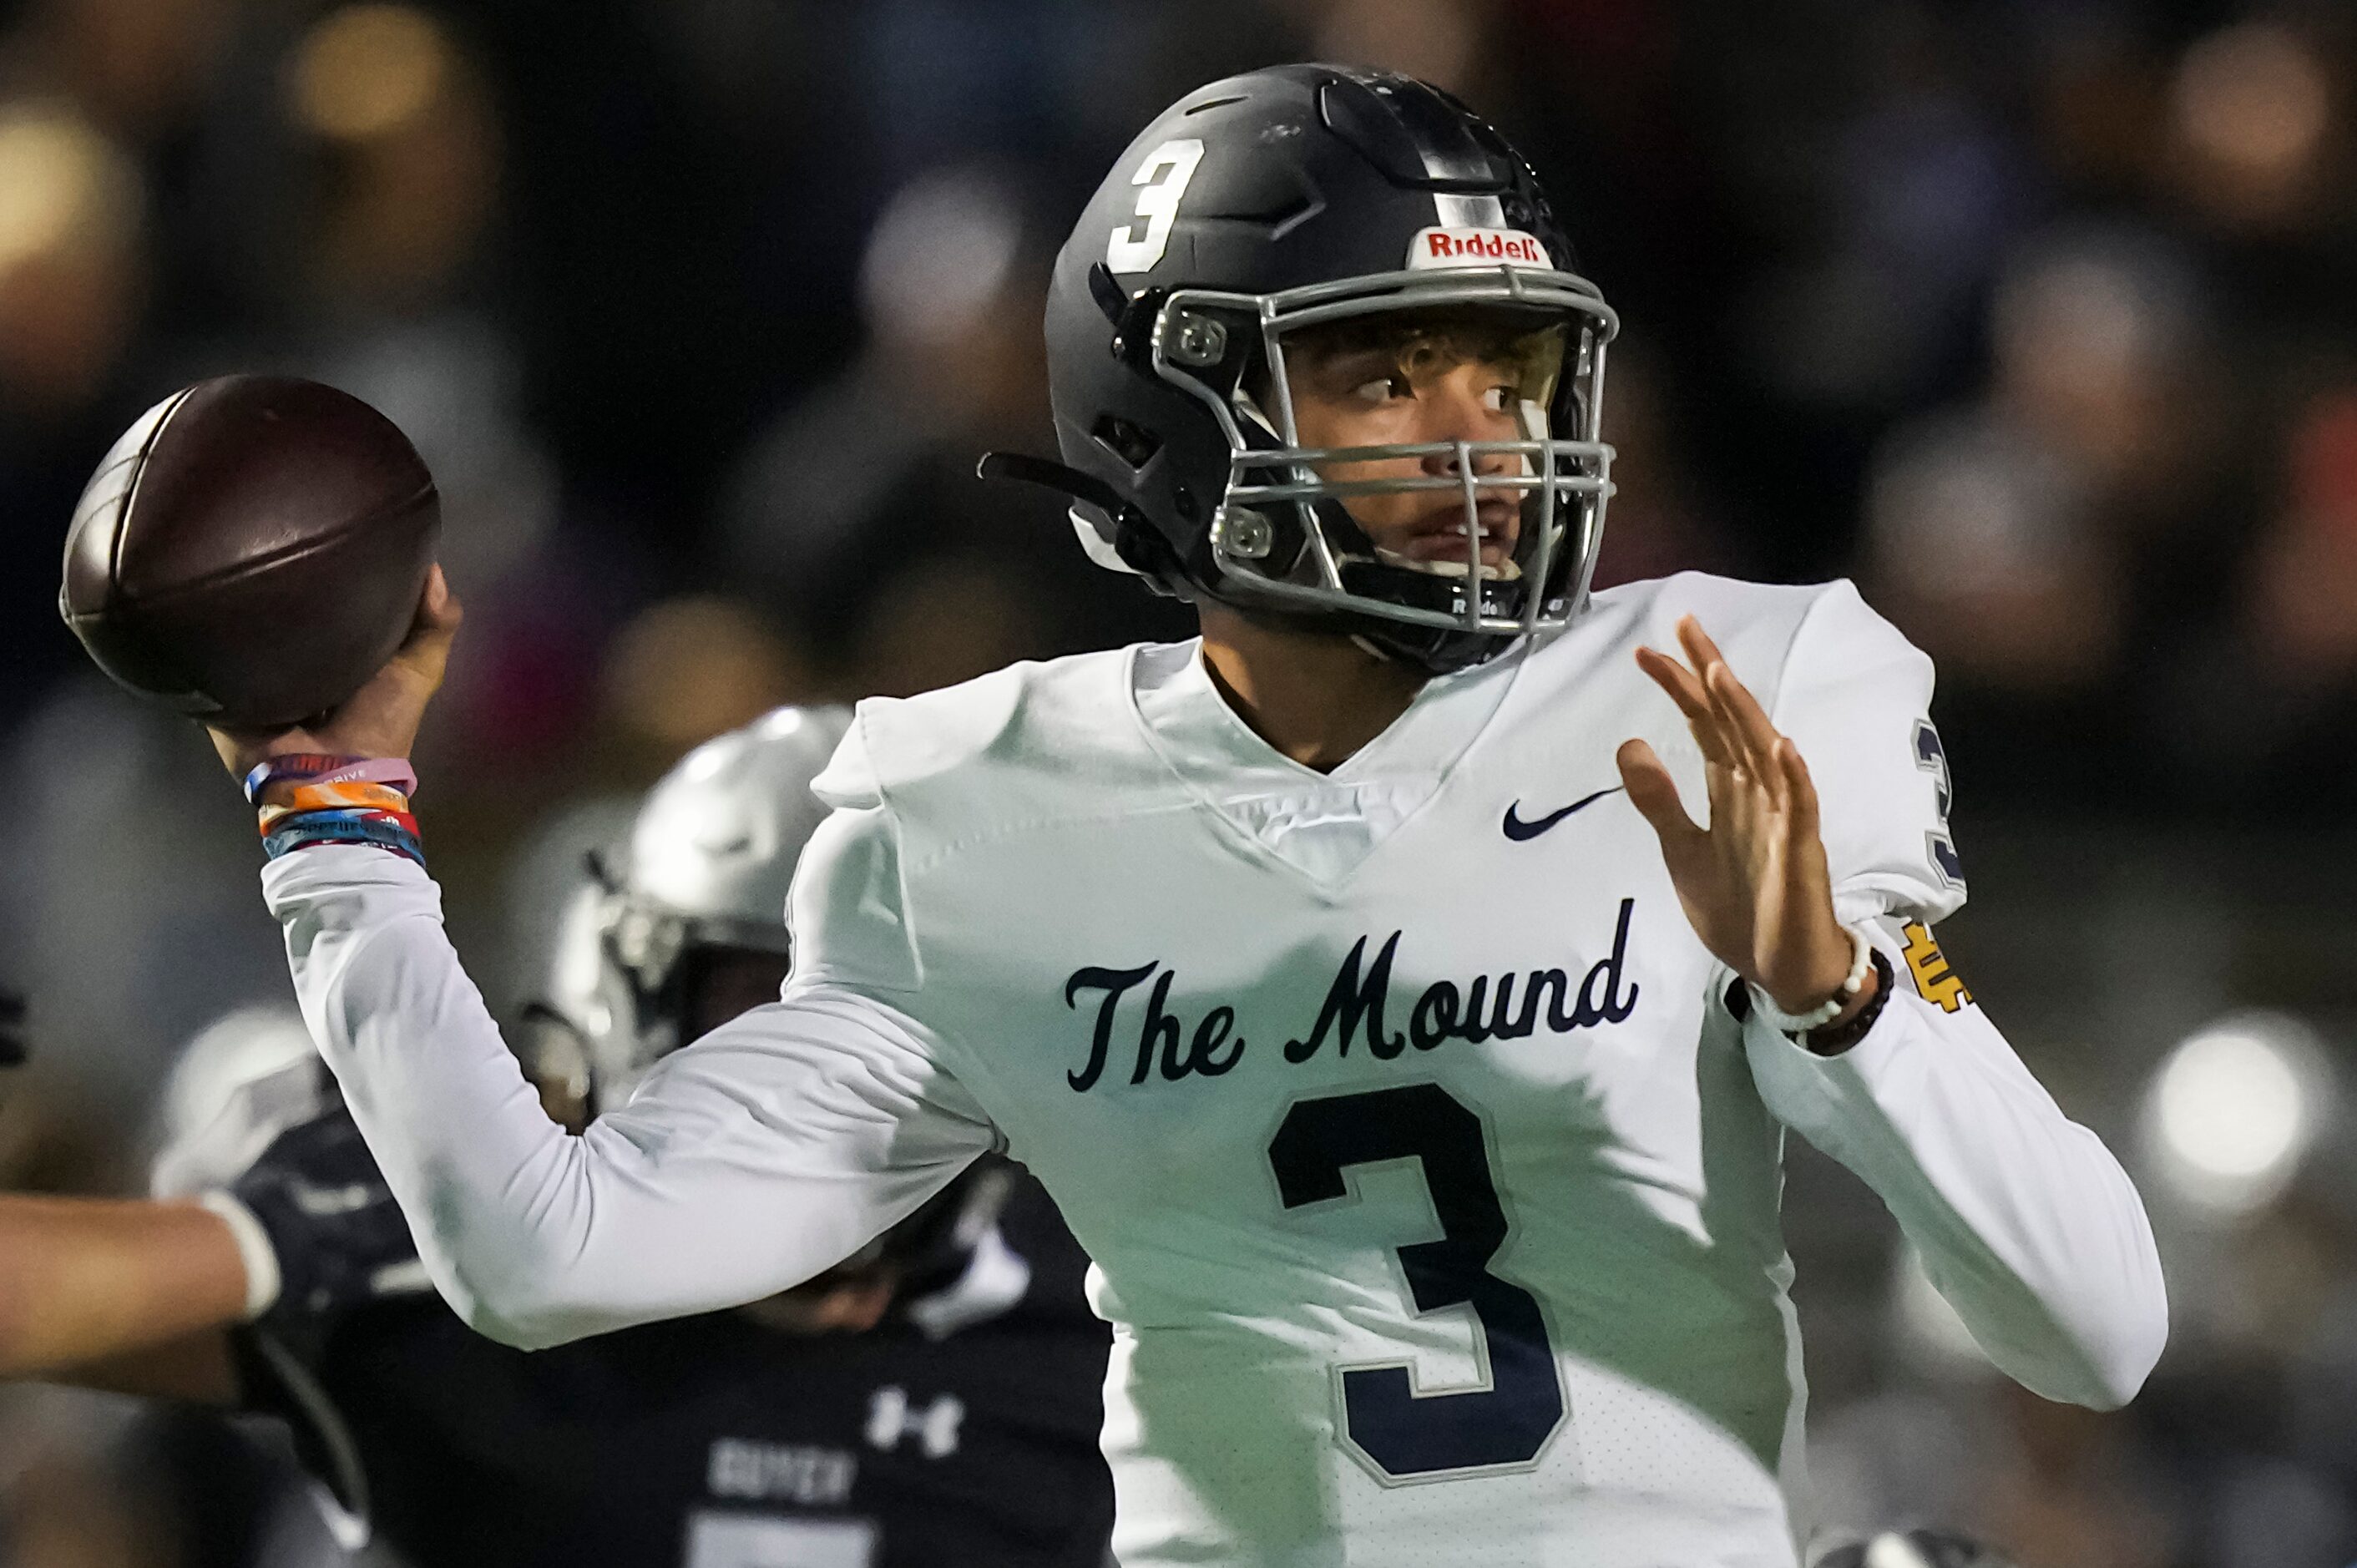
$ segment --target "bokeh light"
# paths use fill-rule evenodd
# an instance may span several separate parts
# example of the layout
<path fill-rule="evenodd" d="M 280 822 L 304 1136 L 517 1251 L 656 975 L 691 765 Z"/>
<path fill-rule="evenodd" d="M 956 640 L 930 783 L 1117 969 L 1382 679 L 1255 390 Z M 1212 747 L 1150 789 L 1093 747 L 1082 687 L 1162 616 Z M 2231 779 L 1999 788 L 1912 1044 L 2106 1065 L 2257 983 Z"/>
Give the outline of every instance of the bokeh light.
<path fill-rule="evenodd" d="M 96 128 L 63 104 L 26 106 L 0 113 L 0 274 L 29 260 L 101 239 L 117 239 L 137 218 L 141 192 L 135 169 Z"/>
<path fill-rule="evenodd" d="M 363 4 L 334 11 L 314 27 L 296 53 L 289 70 L 289 96 L 297 123 L 316 134 L 336 141 L 366 142 L 406 130 L 430 111 L 444 93 L 456 67 L 455 52 L 441 25 L 422 10 L 400 5 Z"/>
<path fill-rule="evenodd" d="M 2176 1197 L 2198 1210 L 2227 1219 L 2245 1216 L 2263 1208 L 2286 1188 L 2333 1111 L 2334 1089 L 2328 1065 L 2311 1032 L 2295 1020 L 2276 1015 L 2249 1014 L 2221 1021 L 2185 1039 L 2169 1054 L 2147 1091 L 2143 1126 L 2148 1155 Z"/>
<path fill-rule="evenodd" d="M 2253 21 L 2228 27 L 2188 49 L 2173 84 L 2171 104 L 2176 131 L 2190 160 L 2187 177 L 2196 199 L 2225 219 L 2256 221 L 2282 217 L 2308 191 L 2328 142 L 2334 107 L 2328 68 L 2310 41 L 2279 23 Z"/>

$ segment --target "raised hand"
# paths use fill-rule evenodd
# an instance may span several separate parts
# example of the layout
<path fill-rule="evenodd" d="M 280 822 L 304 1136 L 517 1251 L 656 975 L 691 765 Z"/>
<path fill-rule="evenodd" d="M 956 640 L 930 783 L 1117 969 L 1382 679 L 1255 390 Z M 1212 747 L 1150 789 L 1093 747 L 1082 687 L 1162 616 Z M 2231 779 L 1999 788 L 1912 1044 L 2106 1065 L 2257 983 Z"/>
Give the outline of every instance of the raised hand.
<path fill-rule="evenodd" d="M 233 777 L 242 779 L 263 759 L 290 752 L 317 752 L 361 757 L 407 757 L 428 702 L 442 682 L 451 645 L 461 618 L 461 609 L 438 564 L 431 569 L 412 631 L 395 654 L 362 688 L 316 727 L 296 727 L 275 732 L 235 731 L 209 727 L 216 750 Z"/>
<path fill-rule="evenodd" d="M 1647 647 L 1635 655 L 1641 669 L 1670 695 L 1684 714 L 1705 759 L 1709 826 L 1692 821 L 1665 767 L 1644 739 L 1631 739 L 1619 749 L 1617 761 L 1631 799 L 1654 830 L 1683 908 L 1707 950 L 1790 1015 L 1805 1015 L 1835 996 L 1847 977 L 1855 949 L 1835 914 L 1814 789 L 1805 765 L 1790 739 L 1781 735 L 1691 615 L 1676 626 L 1686 664 Z"/>

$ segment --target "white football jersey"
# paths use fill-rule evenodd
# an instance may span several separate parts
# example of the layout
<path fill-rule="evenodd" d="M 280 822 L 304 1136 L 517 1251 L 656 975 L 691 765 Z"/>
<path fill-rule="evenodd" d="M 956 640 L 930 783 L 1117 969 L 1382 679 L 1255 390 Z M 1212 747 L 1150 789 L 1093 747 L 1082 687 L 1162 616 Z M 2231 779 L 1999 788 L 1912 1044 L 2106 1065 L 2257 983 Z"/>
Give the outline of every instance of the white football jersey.
<path fill-rule="evenodd" d="M 1900 989 L 1864 1042 L 1829 1061 L 1729 1010 L 1730 974 L 1699 945 L 1613 761 L 1623 740 L 1647 737 L 1702 813 L 1701 760 L 1678 713 L 1631 660 L 1696 613 L 1817 780 L 1839 912 L 1881 929 L 1903 974 L 1919 930 L 1963 901 L 1926 660 L 1843 585 L 1780 589 L 1685 575 L 1602 593 L 1569 630 L 1430 684 L 1397 724 L 1329 775 L 1278 757 L 1219 697 L 1191 642 L 1024 665 L 926 697 L 867 703 L 818 789 L 838 810 L 805 853 L 791 907 L 797 968 L 782 999 L 666 1060 L 633 1101 L 566 1149 L 528 1127 L 431 920 L 431 885 L 405 861 L 364 850 L 304 851 L 269 872 L 307 1009 L 451 1299 L 488 1329 L 529 1343 L 763 1294 L 832 1262 L 995 1141 L 1038 1173 L 1094 1261 L 1093 1304 L 1116 1328 L 1104 1441 L 1120 1499 L 1114 1554 L 1129 1568 L 1192 1564 L 1792 1568 L 1804 1520 L 1801 1360 L 1778 1215 L 1782 1132 L 1802 1130 L 1878 1187 L 1993 1358 L 2041 1392 L 2103 1404 L 2126 1397 L 2158 1350 L 2163 1308 L 2142 1208 L 2115 1161 L 2042 1092 L 1958 986 Z"/>

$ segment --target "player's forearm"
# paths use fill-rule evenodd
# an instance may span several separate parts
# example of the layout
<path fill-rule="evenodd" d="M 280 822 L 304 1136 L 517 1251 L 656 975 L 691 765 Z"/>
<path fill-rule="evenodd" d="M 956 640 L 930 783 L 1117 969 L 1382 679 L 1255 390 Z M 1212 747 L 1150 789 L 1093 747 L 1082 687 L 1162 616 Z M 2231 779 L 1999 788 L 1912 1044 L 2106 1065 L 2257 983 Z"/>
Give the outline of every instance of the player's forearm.
<path fill-rule="evenodd" d="M 740 1023 L 668 1059 L 631 1104 L 574 1138 L 549 1120 L 444 936 L 435 886 L 414 864 L 375 850 L 317 848 L 273 862 L 264 885 L 285 929 L 296 992 L 319 1045 L 446 1300 L 479 1330 L 512 1344 L 541 1347 L 639 1322 L 739 1304 L 794 1284 L 836 1262 L 916 1205 L 957 1166 L 945 1150 L 939 1180 L 923 1170 L 872 1170 L 910 1142 L 883 1084 L 832 1072 L 851 1049 L 822 1036 L 830 1016 L 814 1004 L 797 1021 L 814 1039 L 800 1057 Z"/>
<path fill-rule="evenodd" d="M 2141 1387 L 2166 1339 L 2168 1308 L 2157 1254 L 2143 1204 L 2118 1163 L 2093 1133 L 2067 1120 L 1974 1004 L 1948 1014 L 1901 981 L 1872 1032 L 1846 1056 L 1821 1060 L 1755 1023 L 1745 1031 L 1756 1082 L 1778 1118 L 1863 1177 L 1886 1201 L 1934 1282 L 1999 1368 L 2041 1395 L 2102 1409 L 2124 1403 Z"/>
<path fill-rule="evenodd" d="M 198 1204 L 24 1196 L 0 1197 L 0 1376 L 20 1378 L 68 1373 L 78 1367 L 158 1346 L 203 1329 L 232 1326 L 243 1318 L 248 1301 L 247 1278 L 237 1244 L 222 1219 Z"/>
<path fill-rule="evenodd" d="M 553 1343 L 542 1321 L 566 1285 L 560 1259 L 583 1249 L 575 1142 L 548 1119 L 441 931 L 438 889 L 399 858 L 368 848 L 315 848 L 274 862 L 264 874 L 265 891 L 285 929 L 295 986 L 307 1022 L 393 1195 L 408 1219 L 422 1258 L 441 1294 L 461 1316 L 488 1334 L 516 1343 Z"/>

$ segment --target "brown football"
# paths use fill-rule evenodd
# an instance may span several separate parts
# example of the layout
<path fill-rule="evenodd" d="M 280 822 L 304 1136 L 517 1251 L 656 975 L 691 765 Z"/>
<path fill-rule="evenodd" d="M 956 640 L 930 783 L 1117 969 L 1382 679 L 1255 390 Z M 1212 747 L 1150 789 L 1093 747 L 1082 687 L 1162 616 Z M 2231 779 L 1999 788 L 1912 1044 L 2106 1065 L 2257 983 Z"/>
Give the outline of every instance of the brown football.
<path fill-rule="evenodd" d="M 164 400 L 133 424 L 108 453 L 78 502 L 66 543 L 59 612 L 102 669 L 126 687 L 223 727 L 279 728 L 326 713 L 351 695 L 396 650 L 413 621 L 436 551 L 439 502 L 430 473 L 398 427 L 365 403 L 336 389 L 300 379 L 232 375 L 199 382 Z"/>

